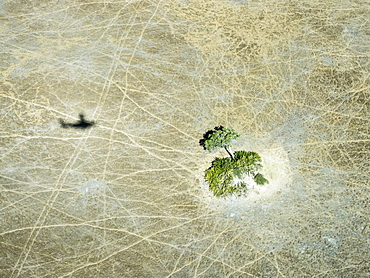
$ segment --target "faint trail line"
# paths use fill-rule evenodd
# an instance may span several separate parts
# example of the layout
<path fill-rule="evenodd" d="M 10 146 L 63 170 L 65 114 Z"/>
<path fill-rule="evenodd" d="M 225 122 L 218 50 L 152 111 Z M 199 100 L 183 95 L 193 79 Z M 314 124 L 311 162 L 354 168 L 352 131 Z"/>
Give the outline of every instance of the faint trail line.
<path fill-rule="evenodd" d="M 158 234 L 172 230 L 180 227 L 195 221 L 203 217 L 203 215 L 201 215 L 197 217 L 184 222 L 174 226 L 161 230 L 155 232 L 149 235 L 145 236 L 139 236 L 140 240 L 136 241 L 129 245 L 125 246 L 125 248 L 120 249 L 110 254 L 104 258 L 92 263 L 89 263 L 76 268 L 68 273 L 67 273 L 59 277 L 61 278 L 69 276 L 81 269 L 91 266 L 99 264 L 118 254 L 127 250 L 135 246 L 144 241 L 153 242 L 171 247 L 178 249 L 178 246 L 171 244 L 150 239 L 152 237 Z"/>
<path fill-rule="evenodd" d="M 26 227 L 15 229 L 1 233 L 0 234 L 1 236 L 17 232 L 30 230 L 37 229 L 46 229 L 60 227 L 89 227 L 100 230 L 104 230 L 111 231 L 127 233 L 127 234 L 138 237 L 143 238 L 142 236 L 137 233 L 131 232 L 127 230 L 118 228 L 109 228 L 91 224 L 90 223 L 102 222 L 118 218 L 108 218 L 106 219 L 96 220 L 86 221 L 81 223 L 75 224 L 59 224 L 40 226 L 34 226 Z M 186 218 L 175 217 L 161 216 L 147 216 L 142 218 L 166 219 L 170 219 L 172 218 L 178 220 L 187 220 L 187 222 L 192 221 L 192 219 Z M 119 218 L 117 219 L 125 218 L 131 218 L 131 216 L 126 216 L 128 217 L 117 217 Z M 136 216 L 134 217 L 141 218 L 137 216 Z"/>
<path fill-rule="evenodd" d="M 175 107 L 170 103 L 164 99 L 162 99 L 155 93 L 150 93 L 146 86 L 142 81 L 138 79 L 130 73 L 131 76 L 137 80 L 146 91 L 130 88 L 130 91 L 133 92 L 139 93 L 152 96 L 153 98 L 159 102 L 166 104 L 170 107 L 179 111 L 190 118 L 194 118 L 194 115 L 179 107 Z M 194 99 L 194 101 L 197 101 L 197 99 Z"/>
<path fill-rule="evenodd" d="M 133 144 L 133 146 L 135 146 L 141 149 L 145 152 L 150 156 L 157 158 L 159 160 L 164 162 L 169 168 L 170 166 L 170 164 L 175 164 L 181 168 L 187 171 L 192 171 L 188 169 L 185 166 L 180 163 L 176 161 L 173 161 L 169 159 L 163 159 L 161 156 L 157 155 L 149 150 L 154 148 L 149 148 L 141 145 L 139 144 L 128 135 L 126 133 L 122 132 L 123 133 L 128 136 L 130 140 Z M 121 132 L 120 130 L 116 130 L 117 132 Z M 168 161 L 170 162 L 167 162 Z"/>
<path fill-rule="evenodd" d="M 0 94 L 0 96 L 5 98 L 12 99 L 18 101 L 22 103 L 25 103 L 33 105 L 37 107 L 39 107 L 49 111 L 52 111 L 58 114 L 68 117 L 71 115 L 63 113 L 57 110 L 44 105 L 39 104 L 22 99 L 21 99 L 14 97 L 2 94 Z"/>
<path fill-rule="evenodd" d="M 207 248 L 205 248 L 203 252 L 200 255 L 197 260 L 198 262 L 196 268 L 195 266 L 194 278 L 197 277 L 198 273 L 198 270 L 203 257 L 207 257 L 205 255 L 211 247 L 215 244 L 216 244 L 217 240 L 225 233 L 229 232 L 230 230 L 230 228 L 226 227 L 228 228 L 226 228 L 214 237 L 213 241 L 209 244 Z M 212 265 L 211 264 L 201 273 L 199 274 L 201 275 L 209 269 Z"/>
<path fill-rule="evenodd" d="M 287 100 L 277 99 L 261 98 L 249 96 L 239 95 L 241 94 L 236 94 L 234 95 L 245 99 L 249 99 L 262 101 L 266 103 L 279 103 L 294 104 L 298 106 L 299 107 L 310 108 L 310 109 L 322 112 L 324 113 L 320 116 L 327 114 L 331 114 L 338 115 L 346 117 L 353 119 L 357 119 L 366 121 L 370 121 L 370 118 L 366 117 L 356 116 L 348 114 L 341 113 L 331 109 L 326 108 L 328 107 L 322 108 L 318 108 L 320 107 L 305 104 L 305 100 L 300 102 L 296 100 Z M 340 107 L 341 104 L 338 104 L 337 107 Z M 246 105 L 242 105 L 241 107 L 242 107 Z"/>
<path fill-rule="evenodd" d="M 138 104 L 138 103 L 128 96 L 125 96 L 140 109 L 147 113 L 148 114 L 152 117 L 159 120 L 160 121 L 164 123 L 169 126 L 170 126 L 179 132 L 187 137 L 191 138 L 193 140 L 199 141 L 199 138 L 195 138 L 195 137 L 188 134 L 184 132 L 172 124 L 155 115 L 143 107 Z M 122 88 L 118 87 L 118 88 L 122 90 Z"/>
<path fill-rule="evenodd" d="M 108 154 L 104 164 L 103 173 L 103 178 L 105 177 L 108 163 L 108 160 L 112 151 L 114 130 L 115 130 L 118 123 L 118 121 L 122 113 L 123 108 L 123 104 L 126 97 L 126 90 L 125 92 L 121 92 L 123 93 L 123 97 L 120 102 L 120 106 L 118 114 L 110 133 L 109 139 L 109 144 L 110 146 L 108 150 Z M 117 69 L 118 65 L 118 59 L 116 60 L 112 60 L 117 63 L 114 63 L 115 69 Z M 110 85 L 115 83 L 112 78 L 107 80 L 105 77 L 105 79 L 110 82 L 109 83 Z M 133 26 L 131 23 L 130 27 L 127 32 L 127 36 L 129 34 Z M 118 45 L 121 45 L 126 40 L 122 40 L 123 36 L 123 33 L 120 38 L 122 42 Z M 136 144 L 138 144 L 132 140 L 130 135 L 126 134 L 130 140 Z M 132 14 L 129 21 L 131 21 L 134 16 Z M 119 57 L 122 52 L 122 50 L 119 51 Z M 112 62 L 112 66 L 113 68 L 113 64 Z"/>
<path fill-rule="evenodd" d="M 146 142 L 156 145 L 163 148 L 159 151 L 171 151 L 183 154 L 187 154 L 192 155 L 197 154 L 190 151 L 185 151 L 176 149 L 170 146 L 145 138 L 133 135 L 126 133 L 121 130 L 112 128 L 107 126 L 104 126 L 100 124 L 99 127 L 100 128 L 116 132 L 116 133 L 120 133 L 128 137 L 132 137 L 140 140 Z M 27 140 L 18 143 L 22 145 L 25 141 L 35 139 L 53 139 L 62 141 L 79 140 L 84 140 L 84 137 L 61 137 L 42 135 L 31 135 L 11 134 L 7 134 L 9 135 L 0 136 L 0 138 L 23 138 Z M 134 147 L 142 146 L 136 143 L 132 144 L 128 143 L 124 141 L 117 140 L 99 136 L 89 136 L 89 139 L 100 139 L 98 140 L 113 142 L 119 144 L 126 145 Z M 152 147 L 147 146 L 146 149 L 153 149 L 158 150 L 158 148 Z M 133 143 L 137 141 L 132 140 Z"/>
<path fill-rule="evenodd" d="M 122 112 L 125 98 L 128 97 L 126 91 L 127 93 L 128 87 L 128 70 L 139 46 L 145 31 L 156 14 L 160 5 L 161 1 L 159 1 L 153 13 L 141 32 L 138 40 L 133 50 L 129 61 L 128 60 L 128 64 L 125 75 L 125 88 L 120 92 L 122 92 L 124 97 L 121 100 L 119 110 L 114 124 L 112 130 L 110 134 L 110 140 L 112 140 L 113 136 L 113 129 L 115 129 L 117 125 Z M 112 148 L 113 144 L 110 144 L 110 146 L 108 152 L 107 158 L 105 161 L 103 172 L 103 178 L 104 178 L 106 171 L 108 163 L 108 158 L 109 158 L 112 151 Z M 129 32 L 130 32 L 132 28 L 132 24 L 130 28 L 129 27 Z M 121 50 L 120 54 L 123 51 Z M 114 80 L 110 80 L 111 82 Z M 116 86 L 118 85 L 114 83 Z M 117 68 L 117 63 L 116 66 Z"/>
<path fill-rule="evenodd" d="M 1 175 L 0 176 L 2 178 L 7 179 L 13 181 L 17 182 L 15 183 L 26 184 L 32 184 L 32 182 L 27 182 L 15 179 L 7 176 Z"/>
<path fill-rule="evenodd" d="M 59 176 L 51 195 L 48 199 L 41 212 L 37 220 L 36 219 L 36 224 L 32 229 L 28 238 L 21 253 L 20 254 L 11 274 L 11 277 L 19 277 L 20 274 L 31 250 L 41 230 L 42 229 L 37 226 L 42 227 L 45 222 L 50 211 L 60 192 L 60 188 L 61 188 L 67 176 L 65 173 L 67 168 L 71 168 L 77 160 L 79 153 L 82 149 L 77 146 L 74 152 Z M 93 131 L 90 129 L 87 134 L 89 134 Z M 79 145 L 84 144 L 81 140 Z M 85 141 L 89 138 L 87 136 L 85 140 Z M 19 269 L 17 268 L 20 263 Z M 17 274 L 14 273 L 17 271 Z"/>
<path fill-rule="evenodd" d="M 126 84 L 126 88 L 122 88 L 117 82 L 106 77 L 98 73 L 95 72 L 91 72 L 94 74 L 109 82 L 114 85 L 122 92 L 124 96 L 137 106 L 137 107 L 145 112 L 154 118 L 164 123 L 169 126 L 170 126 L 179 132 L 187 137 L 188 137 L 193 140 L 198 140 L 198 138 L 196 138 L 185 132 L 179 129 L 179 128 L 165 120 L 155 115 L 148 110 L 141 106 L 126 94 L 127 89 L 127 82 Z M 65 116 L 67 117 L 71 116 L 69 115 L 61 112 L 52 108 L 42 105 L 34 103 L 21 99 L 1 94 L 0 96 L 7 98 L 34 105 L 34 106 L 43 108 L 49 111 L 52 111 Z M 71 65 L 71 63 L 70 63 L 53 58 L 53 60 L 69 65 Z M 15 45 L 13 46 L 27 51 L 32 53 L 34 52 L 19 47 Z M 120 112 L 122 109 L 122 103 L 121 101 Z M 79 66 L 82 70 L 86 70 L 86 68 L 83 68 Z M 131 60 L 130 58 L 131 62 L 133 58 L 133 55 Z"/>
<path fill-rule="evenodd" d="M 361 139 L 357 140 L 352 140 L 338 141 L 332 140 L 334 141 L 324 141 L 320 142 L 304 143 L 300 144 L 303 146 L 310 145 L 316 145 L 333 144 L 340 144 L 353 143 L 357 143 L 370 142 L 370 139 Z"/>
<path fill-rule="evenodd" d="M 123 49 L 121 46 L 127 41 L 122 39 L 126 33 L 123 31 L 120 37 L 120 42 L 117 46 L 113 54 L 112 59 L 107 75 L 104 79 L 105 81 L 103 85 L 102 92 L 101 96 L 96 106 L 104 107 L 103 103 L 104 104 L 108 96 L 109 90 L 112 84 L 114 75 L 117 69 L 119 57 L 121 56 Z M 111 153 L 111 149 L 113 145 L 112 142 L 113 130 L 111 133 L 109 140 L 110 147 L 108 153 L 104 166 L 102 175 L 102 179 L 105 179 L 107 166 L 109 157 Z M 106 200 L 105 187 L 104 190 L 104 201 L 103 208 L 105 214 L 106 212 L 106 208 L 107 204 Z M 123 6 L 116 14 L 115 18 L 118 18 L 120 13 L 124 8 Z M 103 235 L 103 241 L 106 242 L 106 230 L 104 230 Z M 133 28 L 133 24 L 131 24 L 126 34 L 129 34 L 132 28 Z M 129 21 L 130 24 L 132 18 L 136 18 L 132 14 Z M 124 96 L 121 101 L 121 106 L 124 100 Z M 118 117 L 120 116 L 121 112 L 121 107 L 119 114 L 118 112 Z M 116 126 L 117 120 L 114 126 Z M 104 33 L 100 36 L 102 37 Z"/>
<path fill-rule="evenodd" d="M 320 273 L 313 276 L 312 276 L 313 278 L 316 277 L 323 277 L 323 275 L 324 275 L 331 272 L 338 271 L 346 269 L 356 268 L 360 266 L 361 264 L 365 263 L 365 261 L 361 261 L 361 262 L 340 268 L 333 269 L 326 271 Z"/>

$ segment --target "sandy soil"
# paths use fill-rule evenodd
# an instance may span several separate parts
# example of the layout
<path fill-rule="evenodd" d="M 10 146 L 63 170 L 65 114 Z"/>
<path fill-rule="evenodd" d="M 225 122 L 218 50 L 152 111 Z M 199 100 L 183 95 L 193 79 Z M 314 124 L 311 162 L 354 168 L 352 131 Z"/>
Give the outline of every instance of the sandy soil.
<path fill-rule="evenodd" d="M 0 277 L 331 277 L 356 278 L 369 277 L 370 245 L 369 204 L 370 118 L 369 77 L 370 1 L 296 0 L 216 1 L 212 0 L 112 1 L 84 1 L 80 0 L 42 1 L 5 0 L 0 4 Z M 265 174 L 271 184 L 252 190 L 247 197 L 220 199 L 212 197 L 202 177 L 216 153 L 208 154 L 197 143 L 205 131 L 219 125 L 233 127 L 241 136 L 232 149 L 256 151 L 262 156 Z M 81 112 L 96 125 L 88 129 L 60 128 L 59 119 L 72 124 Z"/>

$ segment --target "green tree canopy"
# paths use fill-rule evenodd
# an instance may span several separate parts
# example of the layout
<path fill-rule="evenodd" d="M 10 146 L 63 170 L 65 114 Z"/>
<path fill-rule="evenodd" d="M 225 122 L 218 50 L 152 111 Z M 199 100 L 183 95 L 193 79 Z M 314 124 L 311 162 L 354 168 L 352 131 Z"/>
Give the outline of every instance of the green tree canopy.
<path fill-rule="evenodd" d="M 232 140 L 233 140 L 237 139 L 240 135 L 235 132 L 232 128 L 226 128 L 222 126 L 217 126 L 213 130 L 209 130 L 203 135 L 203 139 L 200 140 L 199 143 L 205 150 L 212 151 L 216 149 L 223 148 L 227 151 L 231 158 L 233 158 L 233 156 L 229 150 L 228 148 L 230 147 Z"/>
<path fill-rule="evenodd" d="M 205 170 L 205 180 L 209 183 L 209 188 L 216 197 L 226 196 L 232 194 L 243 194 L 248 189 L 248 185 L 244 179 L 247 176 L 252 177 L 254 181 L 257 185 L 262 185 L 268 183 L 268 181 L 259 171 L 262 167 L 261 163 L 262 161 L 261 157 L 255 152 L 241 151 L 237 151 L 232 154 L 228 148 L 229 148 L 233 140 L 237 139 L 240 135 L 235 132 L 232 128 L 226 128 L 222 126 L 217 126 L 212 130 L 208 130 L 203 136 L 199 143 L 206 151 L 212 151 L 216 149 L 223 148 L 226 150 L 230 157 L 220 158 L 215 158 L 212 163 L 211 167 Z"/>

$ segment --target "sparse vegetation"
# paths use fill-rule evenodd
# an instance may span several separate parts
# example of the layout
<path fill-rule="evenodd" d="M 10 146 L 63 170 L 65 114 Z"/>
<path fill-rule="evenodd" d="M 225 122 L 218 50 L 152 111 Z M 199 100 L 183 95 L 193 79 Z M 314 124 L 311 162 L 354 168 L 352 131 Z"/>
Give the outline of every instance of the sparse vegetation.
<path fill-rule="evenodd" d="M 209 151 L 213 151 L 216 149 L 223 148 L 226 150 L 230 157 L 220 158 L 215 158 L 212 163 L 211 167 L 205 171 L 205 179 L 209 185 L 209 188 L 216 197 L 226 196 L 234 193 L 237 194 L 241 194 L 247 192 L 248 184 L 244 181 L 246 176 L 252 177 L 256 184 L 261 185 L 268 183 L 268 181 L 259 171 L 262 167 L 262 158 L 255 152 L 241 151 L 237 151 L 232 154 L 229 149 L 233 139 L 234 140 L 240 136 L 231 128 L 224 128 L 223 126 L 219 126 L 212 130 L 207 131 L 199 142 L 204 149 Z"/>

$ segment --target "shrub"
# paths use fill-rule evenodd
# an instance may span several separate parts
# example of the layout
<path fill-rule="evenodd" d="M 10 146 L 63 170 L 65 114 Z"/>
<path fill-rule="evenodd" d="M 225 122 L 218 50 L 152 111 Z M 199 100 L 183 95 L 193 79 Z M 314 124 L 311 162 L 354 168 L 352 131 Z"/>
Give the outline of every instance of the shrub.
<path fill-rule="evenodd" d="M 254 179 L 255 182 L 259 185 L 263 185 L 269 183 L 268 180 L 261 174 L 259 173 L 255 175 L 253 179 Z"/>
<path fill-rule="evenodd" d="M 232 193 L 239 194 L 243 193 L 247 191 L 248 185 L 242 179 L 247 175 L 252 176 L 255 182 L 260 185 L 268 183 L 267 179 L 265 179 L 263 175 L 257 172 L 258 170 L 262 168 L 260 156 L 256 152 L 238 151 L 234 153 L 233 160 L 229 157 L 223 158 L 215 158 L 212 163 L 211 167 L 205 171 L 205 179 L 209 185 L 209 188 L 216 197 L 226 196 L 232 194 Z"/>
<path fill-rule="evenodd" d="M 232 185 L 233 180 L 234 176 L 231 164 L 231 159 L 228 157 L 224 158 L 217 158 L 212 162 L 212 166 L 205 171 L 205 178 L 209 185 L 209 189 L 213 192 L 216 197 L 218 197 L 232 193 L 239 193 L 238 188 Z"/>

